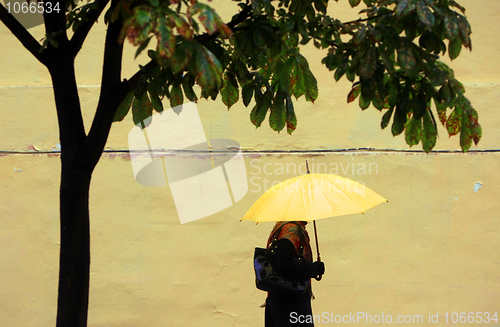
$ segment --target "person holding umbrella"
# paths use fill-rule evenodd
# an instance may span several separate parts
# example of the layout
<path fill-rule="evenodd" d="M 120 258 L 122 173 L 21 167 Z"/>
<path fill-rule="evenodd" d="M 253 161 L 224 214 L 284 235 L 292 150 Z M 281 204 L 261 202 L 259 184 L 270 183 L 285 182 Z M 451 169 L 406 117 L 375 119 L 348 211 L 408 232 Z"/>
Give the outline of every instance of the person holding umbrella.
<path fill-rule="evenodd" d="M 311 302 L 312 294 L 310 278 L 317 278 L 323 275 L 325 271 L 324 263 L 320 261 L 312 262 L 312 253 L 308 234 L 305 228 L 307 221 L 279 221 L 275 225 L 269 237 L 267 244 L 268 248 L 273 242 L 276 242 L 276 268 L 278 272 L 284 276 L 300 280 L 304 280 L 309 279 L 308 288 L 304 294 L 297 294 L 269 292 L 266 300 L 265 311 L 265 327 L 306 326 L 314 326 L 312 312 Z"/>
<path fill-rule="evenodd" d="M 251 220 L 257 223 L 264 222 L 277 222 L 268 241 L 268 250 L 271 244 L 276 245 L 277 259 L 277 266 L 280 274 L 289 274 L 295 278 L 307 279 L 310 286 L 310 277 L 320 281 L 325 268 L 321 261 L 315 220 L 359 213 L 363 214 L 371 208 L 389 201 L 362 184 L 340 176 L 331 174 L 311 174 L 306 160 L 307 174 L 292 178 L 271 187 L 254 203 L 241 220 Z M 293 326 L 314 326 L 310 300 L 312 295 L 309 285 L 307 293 L 300 296 L 280 295 L 269 292 L 266 302 L 265 327 Z M 308 234 L 305 230 L 306 223 L 313 221 L 317 256 L 317 261 L 313 263 Z M 302 254 L 303 260 L 295 260 L 296 254 Z M 299 285 L 303 290 L 303 283 L 296 284 L 292 287 Z M 299 241 L 302 234 L 304 241 Z"/>

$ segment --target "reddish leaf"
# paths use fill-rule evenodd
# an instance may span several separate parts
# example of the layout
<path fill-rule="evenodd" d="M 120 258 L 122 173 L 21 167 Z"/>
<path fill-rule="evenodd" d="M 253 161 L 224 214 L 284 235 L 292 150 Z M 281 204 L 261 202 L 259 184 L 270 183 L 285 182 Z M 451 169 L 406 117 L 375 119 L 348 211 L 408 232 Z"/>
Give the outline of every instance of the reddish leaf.
<path fill-rule="evenodd" d="M 157 51 L 159 55 L 166 58 L 170 58 L 173 54 L 175 49 L 176 42 L 175 41 L 175 34 L 173 33 L 171 28 L 167 25 L 167 21 L 164 17 L 160 16 L 157 21 L 158 26 L 157 27 L 156 36 L 158 40 Z"/>
<path fill-rule="evenodd" d="M 353 87 L 349 93 L 347 98 L 347 102 L 350 103 L 354 101 L 358 97 L 361 92 L 361 88 L 359 84 L 357 84 L 357 85 Z"/>
<path fill-rule="evenodd" d="M 450 13 L 444 16 L 444 26 L 445 28 L 444 32 L 447 38 L 451 40 L 451 39 L 455 38 L 458 34 L 458 24 L 456 16 L 457 15 L 453 12 Z"/>
<path fill-rule="evenodd" d="M 178 15 L 174 12 L 174 15 L 172 15 L 174 20 L 175 26 L 179 34 L 183 36 L 183 37 L 187 39 L 191 39 L 193 35 L 193 31 L 190 26 L 182 17 Z"/>
<path fill-rule="evenodd" d="M 220 91 L 223 103 L 228 107 L 228 109 L 238 101 L 239 97 L 239 92 L 238 87 L 235 78 L 233 82 L 230 75 L 226 72 L 224 75 L 223 85 L 221 90 Z"/>
<path fill-rule="evenodd" d="M 446 124 L 447 130 L 450 136 L 451 136 L 455 135 L 459 133 L 461 129 L 461 110 L 457 105 L 448 118 L 446 122 Z"/>
<path fill-rule="evenodd" d="M 436 107 L 438 114 L 439 119 L 443 126 L 446 126 L 447 116 L 447 105 L 444 103 L 439 103 L 436 99 L 435 101 Z"/>
<path fill-rule="evenodd" d="M 216 33 L 214 32 L 218 31 L 221 36 L 226 38 L 230 36 L 232 32 L 230 28 L 226 25 L 217 13 L 209 6 L 205 4 L 200 3 L 196 3 L 188 8 L 188 15 L 192 16 L 196 14 L 199 14 L 198 18 L 205 28 L 208 34 Z"/>
<path fill-rule="evenodd" d="M 423 2 L 425 1 L 420 0 L 417 4 L 417 11 L 419 20 L 429 28 L 433 26 L 435 22 L 435 18 L 428 5 Z"/>
<path fill-rule="evenodd" d="M 472 49 L 472 45 L 470 37 L 471 33 L 471 29 L 470 25 L 465 17 L 461 15 L 459 15 L 459 20 L 458 25 L 460 37 L 464 46 L 467 48 Z"/>
<path fill-rule="evenodd" d="M 202 88 L 205 91 L 219 90 L 221 86 L 222 82 L 222 67 L 220 63 L 213 53 L 204 47 L 200 45 L 196 50 L 196 75 L 198 83 Z"/>
<path fill-rule="evenodd" d="M 297 121 L 292 101 L 289 95 L 286 98 L 286 119 L 287 133 L 290 134 L 295 130 L 297 125 Z"/>

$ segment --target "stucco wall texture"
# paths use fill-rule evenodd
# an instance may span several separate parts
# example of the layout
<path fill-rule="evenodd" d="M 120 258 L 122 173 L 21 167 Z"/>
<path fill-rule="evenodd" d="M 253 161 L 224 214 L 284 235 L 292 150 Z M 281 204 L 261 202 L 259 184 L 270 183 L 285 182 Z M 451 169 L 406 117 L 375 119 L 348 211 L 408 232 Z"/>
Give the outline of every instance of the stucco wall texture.
<path fill-rule="evenodd" d="M 321 53 L 310 47 L 304 49 L 319 83 L 319 98 L 314 105 L 301 100 L 296 105 L 298 128 L 292 135 L 271 131 L 266 122 L 257 130 L 249 121 L 249 109 L 239 103 L 228 111 L 220 101 L 200 100 L 197 105 L 207 139 L 233 139 L 243 148 L 249 191 L 236 204 L 208 217 L 185 224 L 180 224 L 170 187 L 148 187 L 136 183 L 128 153 L 128 133 L 134 127 L 131 117 L 113 125 L 106 150 L 93 175 L 90 198 L 92 258 L 90 288 L 89 326 L 123 327 L 190 326 L 263 326 L 265 292 L 255 289 L 252 262 L 254 246 L 264 246 L 273 224 L 239 221 L 254 202 L 271 185 L 303 173 L 305 160 L 309 160 L 312 172 L 337 174 L 363 183 L 389 200 L 361 215 L 322 219 L 317 222 L 321 256 L 327 268 L 321 282 L 313 282 L 313 313 L 322 317 L 317 326 L 334 324 L 335 315 L 371 315 L 375 326 L 377 317 L 391 315 L 393 324 L 401 314 L 403 324 L 423 326 L 452 326 L 453 313 L 489 313 L 491 317 L 500 310 L 500 221 L 498 211 L 500 158 L 497 103 L 500 96 L 500 43 L 491 39 L 500 28 L 500 2 L 494 0 L 462 1 L 473 29 L 473 52 L 465 52 L 451 64 L 479 115 L 484 137 L 472 153 L 409 152 L 403 136 L 393 138 L 389 130 L 380 131 L 381 115 L 374 107 L 362 112 L 356 104 L 346 104 L 346 98 L 350 85 L 343 80 L 335 84 L 332 74 L 320 65 Z M 50 79 L 46 70 L 27 52 L 4 26 L 0 24 L 0 110 L 2 121 L 0 132 L 0 308 L 0 327 L 55 326 L 59 243 L 58 198 L 60 158 L 57 152 L 58 131 Z M 89 36 L 77 61 L 77 76 L 85 123 L 88 131 L 98 98 L 105 27 L 101 19 Z M 131 76 L 146 58 L 133 59 L 134 49 L 127 45 L 123 78 Z M 436 150 L 459 150 L 459 137 L 449 138 L 441 125 Z M 330 3 L 330 12 L 348 19 L 358 17 L 345 0 Z M 233 2 L 213 1 L 226 20 L 237 10 Z M 372 325 L 364 318 L 338 324 Z M 36 27 L 29 30 L 38 39 L 43 38 L 43 27 Z M 334 151 L 348 148 L 374 148 L 379 150 Z M 465 325 L 500 325 L 492 321 Z M 312 226 L 307 226 L 313 240 Z"/>

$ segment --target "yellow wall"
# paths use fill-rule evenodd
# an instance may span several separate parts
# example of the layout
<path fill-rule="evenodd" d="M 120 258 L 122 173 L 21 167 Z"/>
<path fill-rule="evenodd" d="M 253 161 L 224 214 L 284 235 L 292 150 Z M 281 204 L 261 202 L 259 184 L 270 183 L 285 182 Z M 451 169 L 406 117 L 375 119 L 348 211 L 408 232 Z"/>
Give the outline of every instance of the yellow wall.
<path fill-rule="evenodd" d="M 295 176 L 293 171 L 280 171 L 281 165 L 298 166 L 309 158 L 313 171 L 323 162 L 332 172 L 364 183 L 391 201 L 360 215 L 321 220 L 317 222 L 322 257 L 327 269 L 322 281 L 313 283 L 314 293 L 313 310 L 315 314 L 331 313 L 342 315 L 359 312 L 375 315 L 422 315 L 426 326 L 446 326 L 444 312 L 496 312 L 500 307 L 500 247 L 498 210 L 500 153 L 410 153 L 391 151 L 364 151 L 319 153 L 315 150 L 367 147 L 383 149 L 408 149 L 402 136 L 393 138 L 389 130 L 380 131 L 381 114 L 372 108 L 363 112 L 354 104 L 346 104 L 349 82 L 335 83 L 331 73 L 318 63 L 321 57 L 314 48 L 304 50 L 318 79 L 320 97 L 314 105 L 300 100 L 296 106 L 298 129 L 290 136 L 284 132 L 277 134 L 265 124 L 256 130 L 249 120 L 249 109 L 240 104 L 227 111 L 221 102 L 199 100 L 198 107 L 207 138 L 237 140 L 244 149 L 256 151 L 290 150 L 290 153 L 250 152 L 245 157 L 250 190 L 240 202 L 216 214 L 187 224 L 180 225 L 169 187 L 145 187 L 135 181 L 128 155 L 111 151 L 103 156 L 94 173 L 90 197 L 92 253 L 89 326 L 263 326 L 264 310 L 259 308 L 266 296 L 255 288 L 252 266 L 253 248 L 264 245 L 272 225 L 238 221 L 264 191 L 264 177 L 268 184 Z M 41 65 L 29 55 L 2 24 L 0 30 L 0 111 L 3 125 L 0 129 L 0 150 L 22 152 L 17 154 L 4 153 L 0 157 L 0 326 L 54 326 L 56 315 L 59 236 L 58 211 L 59 155 L 29 152 L 29 146 L 48 152 L 59 142 L 50 78 Z M 462 1 L 473 28 L 473 53 L 464 52 L 452 65 L 478 112 L 483 129 L 483 140 L 472 150 L 497 150 L 499 142 L 497 100 L 500 96 L 500 68 L 497 64 L 500 44 L 491 40 L 499 29 L 500 2 L 492 0 Z M 77 61 L 78 80 L 85 122 L 89 126 L 98 97 L 104 27 L 101 21 L 90 35 Z M 128 149 L 127 136 L 133 124 L 130 116 L 124 122 L 113 125 L 107 150 Z M 441 126 L 436 150 L 458 150 L 458 137 L 449 138 Z M 133 50 L 128 45 L 123 77 L 131 76 L 143 58 L 133 62 Z M 346 17 L 355 17 L 343 0 L 339 4 L 332 2 L 329 9 Z M 439 323 L 428 324 L 429 313 L 439 312 Z M 37 27 L 30 30 L 37 39 L 43 38 L 43 28 Z M 482 187 L 475 193 L 474 185 L 482 182 Z M 222 14 L 227 20 L 232 13 L 228 10 Z"/>

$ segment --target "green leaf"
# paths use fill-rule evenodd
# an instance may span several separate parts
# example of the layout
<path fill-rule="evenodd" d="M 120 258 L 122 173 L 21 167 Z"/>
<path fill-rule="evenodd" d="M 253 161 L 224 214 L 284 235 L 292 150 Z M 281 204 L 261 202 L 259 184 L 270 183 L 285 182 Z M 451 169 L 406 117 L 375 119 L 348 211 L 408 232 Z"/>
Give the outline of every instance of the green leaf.
<path fill-rule="evenodd" d="M 365 99 L 362 94 L 359 98 L 359 105 L 362 110 L 366 110 L 370 105 L 370 101 Z"/>
<path fill-rule="evenodd" d="M 173 72 L 177 74 L 186 69 L 186 67 L 191 59 L 194 48 L 190 47 L 190 43 L 185 41 L 180 43 L 175 49 L 173 54 L 168 61 Z"/>
<path fill-rule="evenodd" d="M 325 2 L 324 0 L 314 0 L 314 5 L 317 11 L 318 11 L 324 14 L 325 16 L 327 13 L 327 7 L 328 1 Z"/>
<path fill-rule="evenodd" d="M 355 78 L 356 74 L 355 76 L 355 72 L 356 71 L 352 70 L 352 65 L 346 72 L 346 77 L 350 82 L 354 82 Z"/>
<path fill-rule="evenodd" d="M 252 98 L 254 93 L 254 89 L 252 84 L 248 84 L 244 86 L 242 90 L 243 102 L 246 107 L 248 106 Z"/>
<path fill-rule="evenodd" d="M 118 122 L 123 120 L 128 113 L 130 109 L 132 102 L 134 98 L 134 94 L 131 90 L 130 92 L 128 92 L 124 99 L 118 107 L 113 119 L 113 122 Z"/>
<path fill-rule="evenodd" d="M 400 47 L 397 52 L 398 54 L 398 58 L 397 58 L 399 66 L 404 70 L 408 72 L 412 71 L 415 68 L 416 64 L 416 57 L 411 46 L 407 43 L 403 43 Z"/>
<path fill-rule="evenodd" d="M 457 58 L 460 54 L 462 45 L 462 41 L 460 38 L 456 37 L 449 42 L 449 56 L 451 60 L 453 60 Z"/>
<path fill-rule="evenodd" d="M 360 64 L 359 75 L 363 78 L 368 79 L 372 77 L 377 67 L 377 51 L 375 47 L 371 47 L 366 53 L 363 59 L 363 60 Z"/>
<path fill-rule="evenodd" d="M 135 54 L 134 58 L 137 58 L 142 51 L 148 46 L 150 41 L 152 37 L 151 35 L 150 37 L 148 37 L 146 41 L 142 42 L 137 49 Z"/>
<path fill-rule="evenodd" d="M 290 134 L 296 129 L 297 123 L 296 115 L 295 114 L 292 100 L 289 95 L 287 95 L 286 100 L 286 119 L 287 133 Z"/>
<path fill-rule="evenodd" d="M 149 94 L 153 109 L 159 113 L 163 111 L 164 110 L 163 105 L 160 99 L 158 94 L 154 88 L 150 90 L 149 89 Z"/>
<path fill-rule="evenodd" d="M 422 138 L 422 122 L 421 118 L 419 119 L 413 117 L 407 122 L 405 132 L 405 138 L 407 143 L 410 147 L 419 143 Z"/>
<path fill-rule="evenodd" d="M 219 61 L 212 52 L 203 46 L 199 45 L 197 48 L 195 68 L 195 74 L 197 78 L 198 83 L 204 91 L 209 93 L 212 91 L 218 91 L 222 84 L 222 73 L 223 69 Z"/>
<path fill-rule="evenodd" d="M 423 132 L 422 143 L 424 151 L 428 153 L 429 152 L 433 149 L 436 143 L 437 135 L 437 128 L 435 124 L 434 120 L 431 115 L 432 115 L 431 111 L 427 110 L 425 114 L 423 116 Z"/>
<path fill-rule="evenodd" d="M 385 67 L 387 69 L 390 74 L 395 74 L 394 62 L 389 58 L 391 57 L 387 54 L 386 50 L 381 47 L 377 47 L 378 52 L 381 57 Z"/>
<path fill-rule="evenodd" d="M 404 129 L 406 123 L 406 119 L 407 117 L 405 112 L 403 106 L 399 105 L 396 106 L 396 110 L 392 127 L 392 132 L 393 136 L 396 136 L 402 133 Z"/>
<path fill-rule="evenodd" d="M 287 90 L 291 89 L 291 79 L 290 74 L 292 71 L 294 64 L 296 61 L 294 57 L 289 57 L 286 61 L 277 63 L 277 74 L 274 75 L 279 79 L 280 84 L 283 88 L 283 89 Z"/>
<path fill-rule="evenodd" d="M 310 101 L 314 103 L 318 96 L 318 90 L 317 81 L 310 69 L 307 60 L 300 54 L 295 55 L 297 62 L 297 78 L 299 73 L 303 79 L 305 96 L 307 101 Z M 292 90 L 294 95 L 301 93 L 302 89 L 299 89 L 295 91 Z M 294 73 L 292 73 L 292 80 L 294 76 Z M 298 84 L 298 87 L 301 87 L 301 84 Z M 299 78 L 296 80 L 299 81 Z M 302 81 L 299 82 L 302 83 Z"/>
<path fill-rule="evenodd" d="M 417 11 L 419 20 L 425 25 L 430 28 L 433 26 L 435 22 L 435 18 L 427 4 L 425 4 L 423 0 L 419 0 L 417 4 Z"/>
<path fill-rule="evenodd" d="M 239 90 L 237 82 L 233 74 L 226 72 L 224 75 L 223 85 L 221 91 L 220 91 L 223 103 L 228 107 L 228 109 L 233 105 L 239 100 Z"/>
<path fill-rule="evenodd" d="M 301 96 L 305 94 L 306 90 L 305 83 L 305 75 L 304 70 L 302 66 L 296 62 L 292 71 L 291 78 L 291 85 L 292 93 L 297 99 Z"/>
<path fill-rule="evenodd" d="M 271 111 L 269 119 L 269 122 L 272 129 L 279 132 L 285 127 L 286 123 L 286 110 L 284 100 L 284 96 L 283 92 L 278 92 L 275 98 L 271 107 Z"/>
<path fill-rule="evenodd" d="M 261 49 L 264 48 L 265 44 L 264 37 L 262 34 L 262 31 L 259 29 L 257 28 L 253 30 L 252 37 L 254 44 L 257 49 Z"/>
<path fill-rule="evenodd" d="M 421 92 L 420 92 L 412 102 L 413 114 L 414 115 L 416 119 L 421 119 L 423 116 L 427 111 L 427 103 L 425 95 L 425 93 Z"/>
<path fill-rule="evenodd" d="M 349 62 L 348 57 L 345 57 L 341 64 L 338 67 L 335 72 L 334 77 L 336 81 L 339 81 L 344 74 L 345 74 L 349 67 Z"/>
<path fill-rule="evenodd" d="M 305 83 L 306 92 L 305 93 L 306 100 L 314 103 L 314 102 L 318 97 L 318 90 L 317 81 L 315 77 L 309 69 L 308 69 L 304 71 Z"/>
<path fill-rule="evenodd" d="M 361 80 L 361 94 L 365 101 L 371 102 L 373 99 L 375 95 L 376 91 L 376 86 L 377 88 L 376 82 L 373 78 L 368 80 Z"/>
<path fill-rule="evenodd" d="M 184 101 L 182 89 L 178 85 L 174 85 L 170 91 L 170 102 L 171 108 L 174 108 L 178 106 L 183 104 Z"/>
<path fill-rule="evenodd" d="M 132 106 L 133 121 L 135 125 L 146 127 L 151 123 L 151 119 L 147 119 L 152 116 L 153 106 L 147 94 L 148 93 L 144 93 L 142 97 L 138 99 L 136 97 L 133 101 Z"/>
<path fill-rule="evenodd" d="M 372 105 L 373 103 L 374 107 L 380 111 L 383 109 L 384 109 L 384 102 L 377 93 L 373 98 L 372 101 Z"/>
<path fill-rule="evenodd" d="M 193 77 L 191 76 L 193 75 L 185 75 L 183 78 L 182 82 L 182 86 L 185 95 L 188 100 L 193 102 L 197 102 L 198 98 L 196 94 L 193 89 L 194 81 L 189 81 L 189 76 Z"/>
<path fill-rule="evenodd" d="M 394 108 L 391 108 L 383 115 L 381 123 L 381 128 L 384 129 L 388 126 L 389 123 L 391 118 L 394 111 Z"/>
<path fill-rule="evenodd" d="M 437 95 L 439 102 L 444 104 L 445 105 L 451 104 L 450 103 L 451 101 L 451 97 L 449 85 L 448 83 L 443 84 L 440 89 L 437 94 Z"/>
<path fill-rule="evenodd" d="M 394 107 L 396 105 L 398 98 L 398 96 L 399 92 L 397 87 L 392 83 L 390 83 L 389 89 L 388 94 L 389 92 L 389 96 L 388 100 L 390 107 Z"/>
<path fill-rule="evenodd" d="M 407 7 L 409 3 L 409 0 L 399 0 L 397 5 L 395 9 L 395 12 L 397 16 L 401 16 Z"/>
<path fill-rule="evenodd" d="M 260 127 L 265 118 L 268 111 L 270 107 L 270 102 L 268 101 L 263 101 L 261 102 L 257 102 L 251 112 L 250 117 L 251 122 L 256 126 L 256 128 Z"/>
<path fill-rule="evenodd" d="M 349 0 L 349 2 L 351 6 L 351 7 L 355 7 L 359 5 L 361 1 L 362 0 Z"/>

